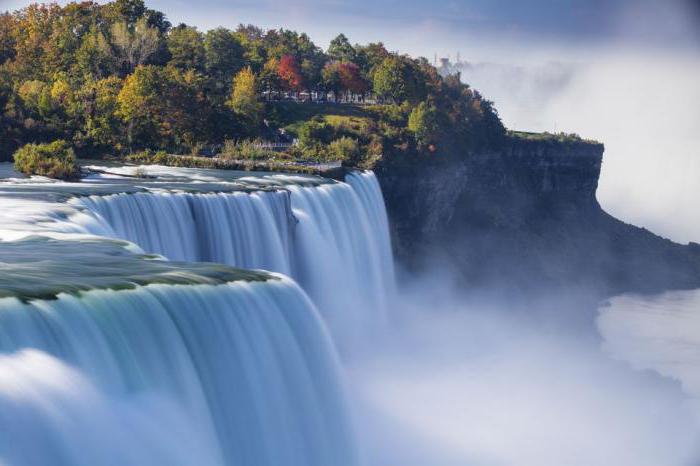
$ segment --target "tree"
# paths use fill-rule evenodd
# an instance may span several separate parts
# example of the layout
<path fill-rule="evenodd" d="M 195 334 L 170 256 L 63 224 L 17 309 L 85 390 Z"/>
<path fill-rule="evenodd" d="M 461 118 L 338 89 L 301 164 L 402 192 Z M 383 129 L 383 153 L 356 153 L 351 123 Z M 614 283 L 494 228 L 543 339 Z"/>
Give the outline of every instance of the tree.
<path fill-rule="evenodd" d="M 14 16 L 8 13 L 0 14 L 0 65 L 15 57 L 15 35 L 16 25 Z"/>
<path fill-rule="evenodd" d="M 167 39 L 167 47 L 171 57 L 169 63 L 174 66 L 181 69 L 194 69 L 200 71 L 204 70 L 205 56 L 204 39 L 202 34 L 194 27 L 189 27 L 184 24 L 181 24 L 169 31 Z"/>
<path fill-rule="evenodd" d="M 258 101 L 256 79 L 255 75 L 250 67 L 246 67 L 237 74 L 234 78 L 232 92 L 227 104 L 234 112 L 246 120 L 254 124 L 258 124 L 261 120 L 263 108 L 263 104 Z"/>
<path fill-rule="evenodd" d="M 139 67 L 126 79 L 117 99 L 117 114 L 127 126 L 127 137 L 130 147 L 163 147 L 175 150 L 183 148 L 193 148 L 199 140 L 206 140 L 209 132 L 210 114 L 210 107 L 203 92 L 204 78 L 193 70 L 183 72 L 174 67 L 161 67 L 149 65 Z"/>
<path fill-rule="evenodd" d="M 322 70 L 325 64 L 325 61 L 320 61 L 314 58 L 304 58 L 301 63 L 300 70 L 302 81 L 307 89 L 319 89 L 322 81 Z"/>
<path fill-rule="evenodd" d="M 259 78 L 261 88 L 265 90 L 268 94 L 279 89 L 281 85 L 279 76 L 277 70 L 279 66 L 279 61 L 274 58 L 270 58 L 264 65 Z"/>
<path fill-rule="evenodd" d="M 345 35 L 341 33 L 331 41 L 326 54 L 333 59 L 342 62 L 349 61 L 351 62 L 355 60 L 356 54 L 355 50 Z"/>
<path fill-rule="evenodd" d="M 80 101 L 84 120 L 82 128 L 79 134 L 74 140 L 77 145 L 82 145 L 92 149 L 113 150 L 120 151 L 123 143 L 123 127 L 117 114 L 118 104 L 118 98 L 124 82 L 116 76 L 111 76 L 100 80 L 86 82 L 81 88 L 76 98 Z"/>
<path fill-rule="evenodd" d="M 374 73 L 373 82 L 373 88 L 375 93 L 380 96 L 387 99 L 391 99 L 396 102 L 400 102 L 405 98 L 406 92 L 406 84 L 404 78 L 400 60 L 394 55 L 383 60 L 377 67 Z"/>
<path fill-rule="evenodd" d="M 41 118 L 45 118 L 49 116 L 52 110 L 52 105 L 50 93 L 50 86 L 43 82 L 38 80 L 26 81 L 19 86 L 17 93 L 25 109 L 32 114 Z"/>
<path fill-rule="evenodd" d="M 380 64 L 375 67 L 373 75 L 373 86 L 375 93 L 384 98 L 392 99 L 395 102 L 400 103 L 407 100 L 412 103 L 416 103 L 425 98 L 427 90 L 425 84 L 425 80 L 420 71 L 420 68 L 413 63 L 409 58 L 392 55 L 383 60 Z"/>
<path fill-rule="evenodd" d="M 242 69 L 244 61 L 243 58 L 244 50 L 235 34 L 229 30 L 224 28 L 217 28 L 207 32 L 204 39 L 205 57 L 205 69 L 213 81 L 215 91 L 221 96 L 228 94 L 232 76 Z"/>
<path fill-rule="evenodd" d="M 148 141 L 151 135 L 158 133 L 159 123 L 163 115 L 158 111 L 162 84 L 162 75 L 158 67 L 150 66 L 140 66 L 130 75 L 126 79 L 117 99 L 117 114 L 127 126 L 127 141 L 130 147 L 141 142 L 141 138 Z"/>
<path fill-rule="evenodd" d="M 284 89 L 291 91 L 301 91 L 303 84 L 303 80 L 296 58 L 291 55 L 284 55 L 280 60 L 278 65 L 277 72 L 281 83 Z"/>
<path fill-rule="evenodd" d="M 15 72 L 23 80 L 44 80 L 48 78 L 50 66 L 46 60 L 46 52 L 56 45 L 51 43 L 52 24 L 60 12 L 60 7 L 55 4 L 49 5 L 32 4 L 24 9 L 18 17 L 14 34 L 15 40 L 15 58 L 12 64 Z"/>
<path fill-rule="evenodd" d="M 343 89 L 340 72 L 340 62 L 328 62 L 322 72 L 322 85 L 325 90 L 333 93 L 335 99 L 337 99 L 338 95 Z"/>
<path fill-rule="evenodd" d="M 159 32 L 157 28 L 149 26 L 146 18 L 142 17 L 135 22 L 134 26 L 130 26 L 127 22 L 121 22 L 117 23 L 112 26 L 112 42 L 118 51 L 123 66 L 130 72 L 138 66 L 146 64 L 151 56 L 158 51 L 160 38 Z"/>
<path fill-rule="evenodd" d="M 241 25 L 236 28 L 235 34 L 244 50 L 244 59 L 252 68 L 255 73 L 260 73 L 266 61 L 267 54 L 263 42 L 264 32 L 261 28 L 251 25 Z"/>
<path fill-rule="evenodd" d="M 430 143 L 434 137 L 437 126 L 436 110 L 435 106 L 426 102 L 420 102 L 410 113 L 408 121 L 408 128 L 414 135 L 417 141 L 422 144 Z"/>
<path fill-rule="evenodd" d="M 345 90 L 355 94 L 364 94 L 369 88 L 369 83 L 362 77 L 360 69 L 356 64 L 349 62 L 343 62 L 338 65 L 338 71 L 342 87 Z"/>
<path fill-rule="evenodd" d="M 361 69 L 364 74 L 370 78 L 373 74 L 373 70 L 387 58 L 391 55 L 389 54 L 382 42 L 372 43 L 365 46 L 355 46 L 356 55 L 354 61 Z"/>
<path fill-rule="evenodd" d="M 76 62 L 75 66 L 80 75 L 88 74 L 98 78 L 106 77 L 111 74 L 116 70 L 117 60 L 112 51 L 112 47 L 102 31 L 96 26 L 92 26 L 89 31 L 83 37 L 79 49 L 77 50 L 75 58 Z"/>
<path fill-rule="evenodd" d="M 143 17 L 146 12 L 146 8 L 143 0 L 114 0 L 114 1 L 104 6 L 104 16 L 115 23 L 119 22 L 123 22 L 130 26 L 134 25 L 139 19 Z"/>

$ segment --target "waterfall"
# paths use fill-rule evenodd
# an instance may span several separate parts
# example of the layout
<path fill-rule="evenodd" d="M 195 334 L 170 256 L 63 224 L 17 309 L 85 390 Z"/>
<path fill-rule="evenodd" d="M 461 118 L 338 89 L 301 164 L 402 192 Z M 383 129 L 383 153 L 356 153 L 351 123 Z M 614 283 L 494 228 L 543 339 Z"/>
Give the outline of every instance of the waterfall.
<path fill-rule="evenodd" d="M 369 334 L 386 318 L 388 297 L 393 291 L 394 276 L 386 214 L 379 185 L 371 172 L 349 174 L 345 183 L 306 177 L 274 176 L 247 179 L 206 173 L 207 179 L 182 182 L 183 169 L 175 181 L 111 181 L 83 183 L 0 183 L 0 464 L 54 465 L 134 464 L 296 466 L 353 466 L 361 464 L 346 409 L 335 346 Z M 241 269 L 265 269 L 273 274 Z"/>
<path fill-rule="evenodd" d="M 361 334 L 381 323 L 387 312 L 387 298 L 393 291 L 394 276 L 386 213 L 380 187 L 372 172 L 349 173 L 347 183 L 331 182 L 318 184 L 288 183 L 282 188 L 272 191 L 203 193 L 156 191 L 143 193 L 81 197 L 74 199 L 73 204 L 85 207 L 96 216 L 100 226 L 93 232 L 131 241 L 147 252 L 161 254 L 173 260 L 218 262 L 242 268 L 263 269 L 286 274 L 297 280 L 321 310 L 333 329 L 342 329 L 343 334 Z"/>
<path fill-rule="evenodd" d="M 248 194 L 243 192 L 223 193 L 140 193 L 76 198 L 75 202 L 83 205 L 98 216 L 103 230 L 98 232 L 133 242 L 146 251 L 161 254 L 172 260 L 219 262 L 243 268 L 262 269 L 291 274 L 291 267 L 289 253 L 290 225 L 291 219 L 288 207 L 288 193 L 279 191 L 275 192 L 260 191 Z"/>
<path fill-rule="evenodd" d="M 59 294 L 57 299 L 23 302 L 14 297 L 0 300 L 0 463 L 29 465 L 160 464 L 187 465 L 351 465 L 357 463 L 337 378 L 334 351 L 310 301 L 292 281 L 280 277 L 263 282 L 235 282 L 223 285 L 151 285 L 120 291 L 95 289 L 76 295 Z"/>

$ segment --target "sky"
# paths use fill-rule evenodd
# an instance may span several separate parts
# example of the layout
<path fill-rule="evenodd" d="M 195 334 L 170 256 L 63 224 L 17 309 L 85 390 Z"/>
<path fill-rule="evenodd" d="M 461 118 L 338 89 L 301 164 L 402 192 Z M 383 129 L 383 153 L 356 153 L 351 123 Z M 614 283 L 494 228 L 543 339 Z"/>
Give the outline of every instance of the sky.
<path fill-rule="evenodd" d="M 688 46 L 689 30 L 697 31 L 700 0 L 434 0 L 430 1 L 410 0 L 197 0 L 151 0 L 146 3 L 152 8 L 165 12 L 173 23 L 185 22 L 206 29 L 219 26 L 233 27 L 240 23 L 250 23 L 269 28 L 284 27 L 308 32 L 314 40 L 324 46 L 337 32 L 344 32 L 354 42 L 383 41 L 392 49 L 416 55 L 456 53 L 457 49 L 490 49 L 496 46 L 543 44 L 604 44 L 614 42 L 633 42 L 646 45 L 659 44 L 668 47 Z M 13 10 L 30 4 L 28 0 L 0 0 L 0 9 Z M 478 38 L 489 39 L 489 44 L 470 42 Z"/>
<path fill-rule="evenodd" d="M 428 58 L 459 55 L 472 66 L 462 73 L 462 79 L 494 101 L 505 124 L 512 129 L 573 132 L 605 142 L 606 150 L 598 197 L 604 209 L 630 223 L 639 224 L 674 240 L 700 242 L 700 216 L 696 215 L 700 200 L 700 91 L 700 0 L 319 0 L 149 0 L 147 6 L 165 12 L 172 23 L 185 22 L 204 30 L 223 25 L 232 28 L 241 23 L 268 28 L 285 28 L 306 32 L 322 48 L 341 31 L 354 43 L 382 41 L 390 50 Z M 28 5 L 28 0 L 0 0 L 0 10 L 12 10 Z"/>

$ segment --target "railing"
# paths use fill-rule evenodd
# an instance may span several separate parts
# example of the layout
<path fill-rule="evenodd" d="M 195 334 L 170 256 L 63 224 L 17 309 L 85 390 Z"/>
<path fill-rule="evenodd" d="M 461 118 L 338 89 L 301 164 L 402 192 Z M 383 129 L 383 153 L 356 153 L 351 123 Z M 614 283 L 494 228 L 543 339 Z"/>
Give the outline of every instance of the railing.
<path fill-rule="evenodd" d="M 278 150 L 284 150 L 292 147 L 295 143 L 287 142 L 259 142 L 253 144 L 253 147 L 257 149 Z"/>

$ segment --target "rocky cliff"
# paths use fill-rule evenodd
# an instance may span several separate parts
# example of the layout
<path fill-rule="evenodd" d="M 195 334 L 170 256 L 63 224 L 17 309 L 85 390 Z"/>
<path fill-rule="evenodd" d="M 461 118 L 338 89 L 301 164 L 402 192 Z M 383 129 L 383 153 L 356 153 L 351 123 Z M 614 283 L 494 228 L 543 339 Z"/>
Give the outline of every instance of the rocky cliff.
<path fill-rule="evenodd" d="M 499 150 L 473 153 L 383 158 L 375 168 L 383 190 L 389 214 L 396 256 L 406 269 L 418 271 L 434 265 L 453 268 L 468 286 L 504 286 L 515 289 L 528 289 L 539 286 L 594 287 L 606 294 L 627 291 L 652 291 L 671 288 L 700 287 L 700 253 L 693 247 L 680 245 L 659 237 L 644 229 L 623 223 L 604 212 L 595 198 L 604 149 L 602 144 L 577 140 L 540 139 L 511 136 Z"/>

